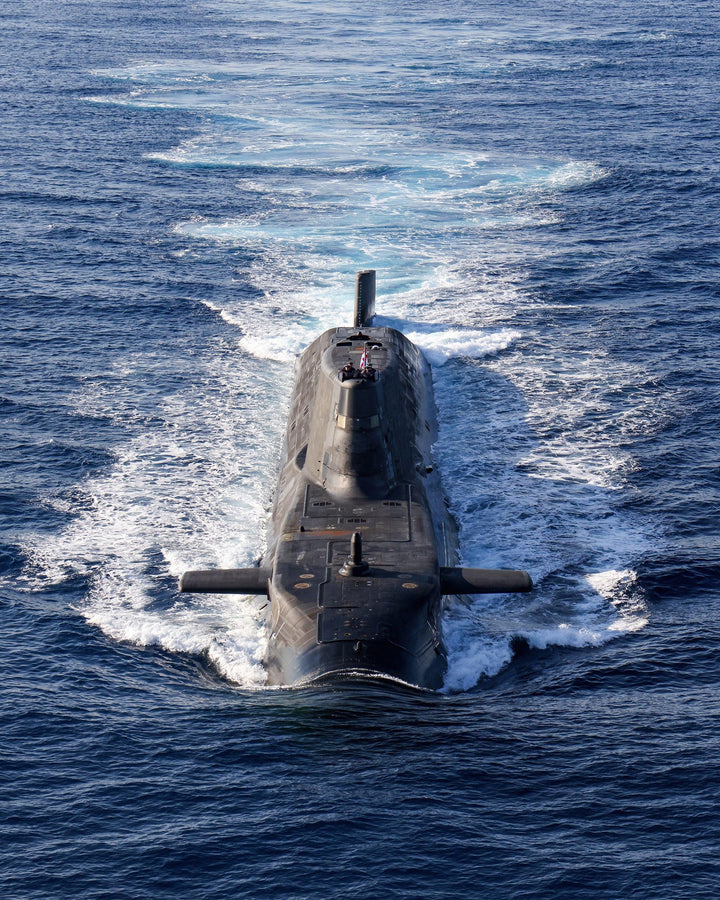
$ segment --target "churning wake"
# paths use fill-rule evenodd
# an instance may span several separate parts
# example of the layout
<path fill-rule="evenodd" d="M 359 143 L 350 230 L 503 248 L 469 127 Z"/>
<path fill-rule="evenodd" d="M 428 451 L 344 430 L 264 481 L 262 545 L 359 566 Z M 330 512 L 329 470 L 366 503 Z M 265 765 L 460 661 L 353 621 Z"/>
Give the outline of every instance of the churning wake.
<path fill-rule="evenodd" d="M 193 113 L 199 123 L 178 146 L 147 154 L 146 166 L 224 171 L 236 211 L 232 215 L 179 217 L 168 236 L 194 257 L 223 254 L 236 269 L 231 290 L 194 302 L 222 325 L 224 341 L 196 345 L 187 357 L 167 356 L 150 365 L 131 354 L 112 373 L 112 387 L 95 378 L 73 396 L 79 414 L 121 418 L 126 434 L 107 469 L 79 482 L 75 497 L 47 498 L 69 515 L 69 523 L 56 534 L 24 535 L 27 586 L 83 578 L 88 584 L 81 615 L 114 639 L 204 657 L 221 676 L 246 688 L 262 687 L 263 604 L 234 597 L 187 597 L 176 592 L 175 579 L 186 568 L 249 565 L 261 555 L 296 357 L 324 328 L 350 322 L 353 273 L 368 266 L 377 269 L 380 323 L 397 327 L 422 348 L 433 366 L 440 427 L 435 455 L 460 532 L 462 561 L 475 566 L 525 568 L 533 575 L 537 589 L 529 596 L 475 598 L 449 607 L 443 622 L 449 660 L 446 690 L 465 690 L 509 664 L 517 638 L 532 647 L 597 645 L 646 624 L 647 612 L 632 567 L 652 541 L 621 503 L 633 461 L 622 448 L 626 429 L 653 425 L 653 410 L 623 408 L 622 392 L 640 374 L 612 362 L 587 334 L 585 346 L 570 348 L 559 331 L 553 343 L 535 325 L 557 313 L 552 300 L 535 296 L 525 289 L 525 269 L 544 254 L 543 226 L 562 220 L 566 194 L 606 177 L 593 162 L 492 154 L 454 140 L 437 146 L 430 131 L 379 118 L 370 125 L 340 104 L 327 105 L 319 88 L 294 105 L 289 78 L 198 61 L 144 64 L 95 74 L 116 87 L 87 99 L 92 103 Z M 153 410 L 152 416 L 132 416 L 137 402 Z"/>

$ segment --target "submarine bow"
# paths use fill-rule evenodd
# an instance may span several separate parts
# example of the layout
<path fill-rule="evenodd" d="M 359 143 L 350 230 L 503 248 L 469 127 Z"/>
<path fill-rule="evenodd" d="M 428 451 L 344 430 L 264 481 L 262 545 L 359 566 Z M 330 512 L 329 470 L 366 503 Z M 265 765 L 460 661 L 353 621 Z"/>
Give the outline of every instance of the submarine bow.
<path fill-rule="evenodd" d="M 324 332 L 300 355 L 286 433 L 284 452 L 270 525 L 268 547 L 260 568 L 188 571 L 180 577 L 180 591 L 268 595 L 268 643 L 264 663 L 270 685 L 289 685 L 331 678 L 382 677 L 432 689 L 441 687 L 446 663 L 439 622 L 445 595 L 529 591 L 533 584 L 525 571 L 476 569 L 457 566 L 457 535 L 430 452 L 438 433 L 430 369 L 421 351 L 398 330 L 372 325 L 375 305 L 375 271 L 358 273 L 353 327 L 339 327 Z"/>

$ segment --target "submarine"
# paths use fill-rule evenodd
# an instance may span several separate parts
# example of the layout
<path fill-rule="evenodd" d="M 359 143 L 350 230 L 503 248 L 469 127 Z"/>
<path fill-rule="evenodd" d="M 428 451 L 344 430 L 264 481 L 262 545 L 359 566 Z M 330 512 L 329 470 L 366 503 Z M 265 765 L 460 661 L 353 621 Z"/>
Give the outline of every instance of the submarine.
<path fill-rule="evenodd" d="M 269 686 L 292 686 L 335 680 L 387 679 L 430 690 L 441 688 L 447 664 L 440 619 L 444 604 L 451 595 L 530 591 L 533 583 L 527 571 L 458 567 L 457 529 L 449 511 L 432 454 L 437 425 L 430 366 L 419 348 L 395 328 L 374 326 L 376 281 L 374 269 L 357 273 L 353 326 L 325 330 L 298 358 L 280 472 L 269 526 L 266 552 L 258 567 L 186 571 L 179 580 L 179 591 L 267 595 L 267 647 L 263 661 Z"/>

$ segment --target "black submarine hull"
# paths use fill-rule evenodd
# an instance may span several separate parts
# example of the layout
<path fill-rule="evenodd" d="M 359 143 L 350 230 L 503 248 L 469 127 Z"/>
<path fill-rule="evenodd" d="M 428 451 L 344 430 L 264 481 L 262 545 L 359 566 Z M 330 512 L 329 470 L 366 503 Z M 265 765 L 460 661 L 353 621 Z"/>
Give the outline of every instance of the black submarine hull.
<path fill-rule="evenodd" d="M 180 579 L 180 590 L 268 595 L 267 650 L 264 661 L 269 685 L 291 685 L 336 678 L 389 678 L 432 690 L 441 686 L 447 663 L 439 625 L 445 594 L 528 591 L 533 584 L 525 571 L 457 568 L 457 534 L 431 454 L 437 431 L 430 367 L 420 350 L 398 330 L 370 325 L 374 310 L 374 272 L 359 274 L 355 326 L 330 329 L 318 337 L 299 358 L 266 554 L 259 568 L 187 572 Z"/>

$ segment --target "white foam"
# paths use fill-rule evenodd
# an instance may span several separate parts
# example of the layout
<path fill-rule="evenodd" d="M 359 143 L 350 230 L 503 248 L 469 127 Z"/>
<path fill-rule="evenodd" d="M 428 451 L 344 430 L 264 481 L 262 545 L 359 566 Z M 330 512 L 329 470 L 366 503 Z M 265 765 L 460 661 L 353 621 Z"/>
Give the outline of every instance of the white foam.
<path fill-rule="evenodd" d="M 544 650 L 552 646 L 579 648 L 602 645 L 622 635 L 638 631 L 647 625 L 648 613 L 646 605 L 634 589 L 635 573 L 627 570 L 585 575 L 585 579 L 598 593 L 584 594 L 580 581 L 568 599 L 560 584 L 556 588 L 539 586 L 534 597 L 495 598 L 491 597 L 466 598 L 465 604 L 453 606 L 445 617 L 444 634 L 448 652 L 448 670 L 443 689 L 448 692 L 465 691 L 476 685 L 481 679 L 494 676 L 512 660 L 512 639 L 522 638 L 529 648 Z"/>
<path fill-rule="evenodd" d="M 205 657 L 222 676 L 247 688 L 262 687 L 266 678 L 261 662 L 266 640 L 262 615 L 254 599 L 235 596 L 231 599 L 210 595 L 183 603 L 177 602 L 169 608 L 155 611 L 147 603 L 153 592 L 151 585 L 139 586 L 136 573 L 128 572 L 134 579 L 129 581 L 118 573 L 104 571 L 97 579 L 88 603 L 81 610 L 89 623 L 99 628 L 116 640 L 144 647 L 158 646 L 167 651 Z"/>
<path fill-rule="evenodd" d="M 126 365 L 124 379 L 136 405 L 150 399 L 154 410 L 152 426 L 143 419 L 133 426 L 134 436 L 118 449 L 116 462 L 104 473 L 82 482 L 83 495 L 90 500 L 65 529 L 53 535 L 26 535 L 23 544 L 30 562 L 25 581 L 29 588 L 82 575 L 91 583 L 89 593 L 79 609 L 89 622 L 117 640 L 205 657 L 225 677 L 252 689 L 265 680 L 260 664 L 265 638 L 257 601 L 251 599 L 215 597 L 186 598 L 177 594 L 175 577 L 188 568 L 248 566 L 262 553 L 267 510 L 283 428 L 282 404 L 287 396 L 269 373 L 247 359 L 239 366 L 236 353 L 198 356 L 184 363 L 192 368 L 183 391 L 161 395 L 165 383 L 150 371 L 139 377 L 133 365 Z M 90 385 L 75 398 L 85 415 L 114 413 L 122 417 L 122 390 L 117 390 L 117 377 L 105 393 Z M 176 373 L 182 372 L 183 359 L 174 359 Z M 263 401 L 270 403 L 276 414 L 268 416 Z"/>
<path fill-rule="evenodd" d="M 443 628 L 445 641 L 448 648 L 448 667 L 443 686 L 443 692 L 451 693 L 469 690 L 477 684 L 481 678 L 494 676 L 511 661 L 512 655 L 509 638 L 485 633 L 474 627 L 471 619 L 461 611 L 459 615 L 457 611 L 446 613 Z"/>
<path fill-rule="evenodd" d="M 448 329 L 443 331 L 430 333 L 410 332 L 406 336 L 419 346 L 434 367 L 442 366 L 449 359 L 462 357 L 476 359 L 487 357 L 505 350 L 521 337 L 520 332 L 508 328 L 492 334 L 474 330 Z"/>
<path fill-rule="evenodd" d="M 591 587 L 604 597 L 611 598 L 616 592 L 619 586 L 624 585 L 628 585 L 634 582 L 636 578 L 636 574 L 632 570 L 626 569 L 621 571 L 615 570 L 610 570 L 603 572 L 587 574 L 585 577 Z"/>
<path fill-rule="evenodd" d="M 293 362 L 309 342 L 310 338 L 307 329 L 299 325 L 290 325 L 273 333 L 262 336 L 254 337 L 248 336 L 241 339 L 240 346 L 247 352 L 260 359 L 266 359 L 289 363 Z"/>

